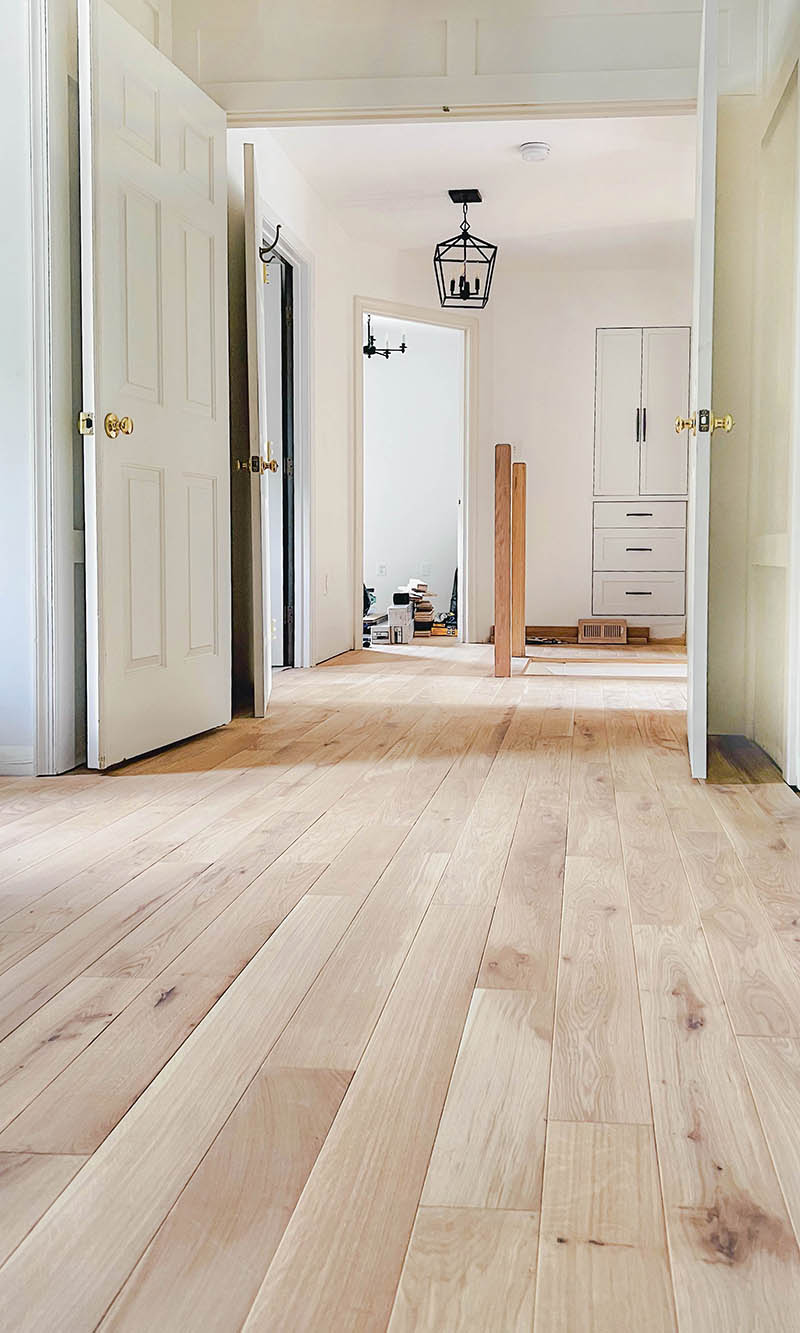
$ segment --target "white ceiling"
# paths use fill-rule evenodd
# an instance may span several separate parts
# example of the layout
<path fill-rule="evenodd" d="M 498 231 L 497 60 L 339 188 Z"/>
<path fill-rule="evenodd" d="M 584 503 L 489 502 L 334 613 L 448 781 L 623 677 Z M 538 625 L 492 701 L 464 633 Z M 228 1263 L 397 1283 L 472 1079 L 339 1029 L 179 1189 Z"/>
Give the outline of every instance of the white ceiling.
<path fill-rule="evenodd" d="M 350 235 L 400 250 L 426 248 L 458 230 L 462 210 L 448 200 L 447 188 L 477 186 L 485 201 L 469 210 L 473 232 L 533 261 L 554 264 L 583 261 L 605 265 L 624 264 L 637 267 L 686 262 L 691 250 L 694 185 L 695 125 L 693 116 L 662 117 L 348 125 L 281 128 L 270 131 L 316 191 L 338 209 Z M 551 155 L 544 163 L 524 163 L 517 152 L 519 143 L 542 138 L 551 144 Z"/>

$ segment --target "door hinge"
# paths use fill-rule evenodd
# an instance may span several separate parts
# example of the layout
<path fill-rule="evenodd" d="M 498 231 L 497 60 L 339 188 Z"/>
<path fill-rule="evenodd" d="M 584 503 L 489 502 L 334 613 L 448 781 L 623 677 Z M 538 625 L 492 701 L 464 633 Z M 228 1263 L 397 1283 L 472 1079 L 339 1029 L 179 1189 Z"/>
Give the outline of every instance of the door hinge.
<path fill-rule="evenodd" d="M 284 468 L 285 476 L 293 478 L 294 474 L 294 470 L 293 459 L 289 458 L 285 460 Z"/>
<path fill-rule="evenodd" d="M 83 436 L 94 435 L 94 416 L 92 412 L 81 411 L 79 415 L 77 424 L 79 433 Z"/>

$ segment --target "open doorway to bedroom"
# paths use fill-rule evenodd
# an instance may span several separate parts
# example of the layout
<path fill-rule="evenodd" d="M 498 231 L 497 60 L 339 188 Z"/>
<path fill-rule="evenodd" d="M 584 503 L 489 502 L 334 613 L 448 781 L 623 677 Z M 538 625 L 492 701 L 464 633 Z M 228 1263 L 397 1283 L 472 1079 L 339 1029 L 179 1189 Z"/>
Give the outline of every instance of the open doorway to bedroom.
<path fill-rule="evenodd" d="M 465 401 L 465 330 L 435 323 L 419 323 L 367 310 L 362 314 L 363 394 L 363 516 L 364 646 L 456 639 L 463 629 L 459 595 L 464 576 L 462 553 Z"/>

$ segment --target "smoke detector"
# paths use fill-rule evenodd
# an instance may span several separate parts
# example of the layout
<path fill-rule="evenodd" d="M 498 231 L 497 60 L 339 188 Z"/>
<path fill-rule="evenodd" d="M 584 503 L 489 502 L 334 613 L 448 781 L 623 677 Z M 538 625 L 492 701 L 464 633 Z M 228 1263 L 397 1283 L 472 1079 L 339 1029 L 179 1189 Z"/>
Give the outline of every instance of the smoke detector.
<path fill-rule="evenodd" d="M 525 162 L 538 162 L 546 160 L 550 153 L 550 145 L 542 141 L 532 141 L 523 143 L 519 147 L 519 151 L 520 155 Z"/>

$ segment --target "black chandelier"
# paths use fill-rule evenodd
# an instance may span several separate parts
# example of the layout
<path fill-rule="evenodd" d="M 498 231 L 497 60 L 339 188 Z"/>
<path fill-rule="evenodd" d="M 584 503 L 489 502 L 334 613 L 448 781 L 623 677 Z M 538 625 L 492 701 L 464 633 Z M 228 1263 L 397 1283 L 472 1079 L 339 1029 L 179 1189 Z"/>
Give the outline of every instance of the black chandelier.
<path fill-rule="evenodd" d="M 371 316 L 367 315 L 367 340 L 363 347 L 363 352 L 366 357 L 371 358 L 375 356 L 382 356 L 388 360 L 391 354 L 397 352 L 404 354 L 406 351 L 406 343 L 404 337 L 399 347 L 393 348 L 389 347 L 387 338 L 385 347 L 381 348 L 377 346 L 374 334 L 371 329 Z"/>
<path fill-rule="evenodd" d="M 480 191 L 476 189 L 452 190 L 448 192 L 452 201 L 463 205 L 463 218 L 459 234 L 437 244 L 434 255 L 434 264 L 441 307 L 453 307 L 484 308 L 488 302 L 498 247 L 470 233 L 468 217 L 468 204 L 482 202 Z"/>

